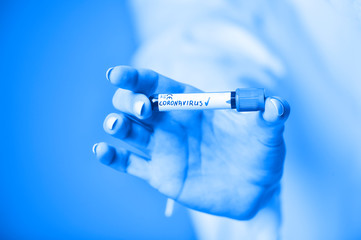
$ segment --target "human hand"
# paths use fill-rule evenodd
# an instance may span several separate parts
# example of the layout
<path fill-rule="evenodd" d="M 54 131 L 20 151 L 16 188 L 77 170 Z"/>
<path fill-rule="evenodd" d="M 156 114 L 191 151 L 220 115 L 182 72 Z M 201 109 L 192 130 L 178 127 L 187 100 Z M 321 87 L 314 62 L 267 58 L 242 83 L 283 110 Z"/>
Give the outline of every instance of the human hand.
<path fill-rule="evenodd" d="M 113 98 L 113 106 L 122 113 L 112 113 L 107 116 L 104 122 L 104 130 L 115 137 L 146 151 L 149 155 L 149 159 L 125 149 L 116 148 L 103 142 L 94 145 L 93 150 L 97 158 L 103 163 L 118 170 L 141 178 L 165 195 L 190 208 L 208 213 L 242 220 L 251 218 L 272 197 L 274 192 L 278 190 L 282 174 L 285 155 L 285 148 L 283 137 L 284 124 L 290 112 L 290 108 L 287 102 L 279 98 L 266 98 L 264 112 L 255 112 L 239 113 L 233 110 L 152 112 L 148 97 L 155 93 L 167 93 L 200 92 L 200 90 L 188 85 L 177 82 L 150 70 L 139 69 L 123 66 L 119 66 L 108 70 L 107 76 L 111 83 L 119 88 Z"/>

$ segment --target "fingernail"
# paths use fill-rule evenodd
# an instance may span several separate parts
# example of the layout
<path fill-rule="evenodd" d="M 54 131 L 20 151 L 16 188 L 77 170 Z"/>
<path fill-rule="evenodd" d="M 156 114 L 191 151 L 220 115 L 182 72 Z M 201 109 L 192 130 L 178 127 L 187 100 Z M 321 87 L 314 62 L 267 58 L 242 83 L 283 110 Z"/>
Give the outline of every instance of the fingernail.
<path fill-rule="evenodd" d="M 110 75 L 110 74 L 113 69 L 113 67 L 112 67 L 108 69 L 106 73 L 106 77 L 108 81 L 110 81 L 110 77 L 109 79 Z"/>
<path fill-rule="evenodd" d="M 272 99 L 270 100 L 277 110 L 278 116 L 282 116 L 283 115 L 285 110 L 284 111 L 284 107 L 283 104 L 279 102 L 279 101 L 275 99 Z"/>
<path fill-rule="evenodd" d="M 114 127 L 118 119 L 116 117 L 112 116 L 108 118 L 106 123 L 106 127 L 111 130 L 113 130 Z"/>
<path fill-rule="evenodd" d="M 142 116 L 143 114 L 144 107 L 145 103 L 142 101 L 136 101 L 133 108 L 134 111 L 137 115 Z"/>
<path fill-rule="evenodd" d="M 92 150 L 93 153 L 96 154 L 96 149 L 98 145 L 98 143 L 97 143 L 93 145 Z"/>

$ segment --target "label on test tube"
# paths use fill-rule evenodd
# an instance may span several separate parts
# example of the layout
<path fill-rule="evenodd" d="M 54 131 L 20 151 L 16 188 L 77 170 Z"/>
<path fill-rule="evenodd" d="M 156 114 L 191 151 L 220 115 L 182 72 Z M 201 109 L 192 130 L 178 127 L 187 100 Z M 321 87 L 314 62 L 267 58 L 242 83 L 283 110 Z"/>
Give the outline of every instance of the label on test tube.
<path fill-rule="evenodd" d="M 179 94 L 158 94 L 158 107 L 159 111 L 185 110 L 193 110 L 216 109 L 231 109 L 231 92 L 219 92 L 215 93 L 195 93 L 183 94 L 185 93 Z"/>
<path fill-rule="evenodd" d="M 156 94 L 149 97 L 153 111 L 162 111 L 185 110 L 196 110 L 219 109 L 235 109 L 239 112 L 264 110 L 265 98 L 264 88 L 237 88 L 236 91 L 225 92 L 201 93 L 194 93 Z"/>

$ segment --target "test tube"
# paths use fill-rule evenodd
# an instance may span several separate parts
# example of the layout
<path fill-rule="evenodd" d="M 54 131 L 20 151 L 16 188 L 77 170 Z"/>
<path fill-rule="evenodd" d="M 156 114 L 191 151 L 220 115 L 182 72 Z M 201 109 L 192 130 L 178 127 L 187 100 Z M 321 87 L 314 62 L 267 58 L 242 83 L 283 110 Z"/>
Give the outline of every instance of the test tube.
<path fill-rule="evenodd" d="M 264 110 L 265 98 L 265 93 L 263 88 L 238 88 L 236 91 L 203 93 L 180 93 L 156 94 L 150 97 L 153 112 L 154 111 L 163 111 L 186 110 L 199 110 L 222 109 L 235 109 L 239 112 L 244 111 L 255 111 Z"/>

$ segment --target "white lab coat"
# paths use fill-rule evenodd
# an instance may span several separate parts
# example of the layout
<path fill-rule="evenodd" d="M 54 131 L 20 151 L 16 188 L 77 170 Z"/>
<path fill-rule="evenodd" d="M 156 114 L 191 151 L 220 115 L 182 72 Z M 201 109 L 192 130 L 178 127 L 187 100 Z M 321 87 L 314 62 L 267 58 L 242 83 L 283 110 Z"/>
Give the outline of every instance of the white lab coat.
<path fill-rule="evenodd" d="M 151 68 L 177 80 L 190 84 L 207 91 L 231 90 L 243 86 L 256 86 L 265 87 L 270 95 L 280 95 L 289 101 L 292 109 L 290 118 L 286 124 L 285 138 L 287 150 L 280 202 L 276 198 L 252 220 L 244 222 L 191 212 L 199 239 L 354 239 L 361 236 L 361 176 L 361 65 L 361 6 L 360 1 L 295 0 L 291 1 L 222 1 L 190 0 L 168 1 L 164 0 L 148 1 L 137 0 L 132 2 L 141 45 L 134 59 L 135 66 Z"/>

